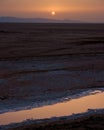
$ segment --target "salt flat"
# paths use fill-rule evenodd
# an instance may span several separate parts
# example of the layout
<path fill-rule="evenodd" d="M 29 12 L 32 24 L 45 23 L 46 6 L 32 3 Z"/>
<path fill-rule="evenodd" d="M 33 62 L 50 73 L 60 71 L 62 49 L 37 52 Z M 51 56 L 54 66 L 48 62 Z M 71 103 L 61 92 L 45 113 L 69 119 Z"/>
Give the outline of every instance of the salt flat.
<path fill-rule="evenodd" d="M 14 23 L 9 24 L 5 23 L 6 24 L 0 24 L 0 110 L 3 111 L 5 107 L 9 110 L 20 107 L 26 107 L 27 104 L 30 105 L 34 103 L 47 101 L 54 100 L 61 98 L 69 92 L 72 93 L 75 91 L 81 91 L 85 89 L 92 88 L 104 88 L 104 24 L 18 24 Z"/>

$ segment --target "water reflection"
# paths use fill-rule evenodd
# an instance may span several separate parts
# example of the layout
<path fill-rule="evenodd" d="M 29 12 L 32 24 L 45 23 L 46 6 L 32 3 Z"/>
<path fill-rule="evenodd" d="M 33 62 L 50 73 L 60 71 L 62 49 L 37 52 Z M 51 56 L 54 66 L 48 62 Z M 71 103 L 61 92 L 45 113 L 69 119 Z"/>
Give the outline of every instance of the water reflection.
<path fill-rule="evenodd" d="M 66 102 L 54 104 L 55 105 L 50 105 L 38 108 L 35 108 L 30 110 L 26 110 L 14 112 L 10 112 L 2 114 L 0 114 L 0 125 L 4 125 L 15 122 L 20 122 L 27 119 L 40 119 L 54 117 L 66 116 L 70 115 L 74 113 L 77 113 L 86 112 L 89 108 L 94 109 L 104 108 L 104 100 L 103 102 L 104 96 L 104 92 L 100 92 L 102 93 L 98 93 L 94 95 L 90 95 L 78 98 L 79 99 L 74 99 Z"/>

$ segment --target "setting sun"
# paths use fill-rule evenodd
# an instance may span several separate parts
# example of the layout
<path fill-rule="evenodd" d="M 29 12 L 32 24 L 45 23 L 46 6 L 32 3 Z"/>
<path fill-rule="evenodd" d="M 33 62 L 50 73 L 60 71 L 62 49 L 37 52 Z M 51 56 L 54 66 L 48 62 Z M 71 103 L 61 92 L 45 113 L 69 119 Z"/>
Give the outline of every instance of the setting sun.
<path fill-rule="evenodd" d="M 51 13 L 53 17 L 56 13 L 57 12 L 53 11 Z"/>

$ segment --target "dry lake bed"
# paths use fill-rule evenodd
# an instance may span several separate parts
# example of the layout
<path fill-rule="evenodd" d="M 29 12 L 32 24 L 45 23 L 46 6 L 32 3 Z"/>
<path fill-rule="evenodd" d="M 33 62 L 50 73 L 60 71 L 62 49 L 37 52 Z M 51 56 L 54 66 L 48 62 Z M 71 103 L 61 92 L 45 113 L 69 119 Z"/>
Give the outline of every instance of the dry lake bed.
<path fill-rule="evenodd" d="M 97 115 L 94 112 L 94 115 L 99 116 L 104 121 L 104 110 L 103 112 L 104 106 L 104 47 L 104 24 L 42 24 L 2 23 L 0 23 L 0 123 L 1 129 L 9 129 L 10 123 L 19 123 L 24 121 L 25 120 L 35 119 L 36 120 L 55 117 L 71 116 L 73 113 L 76 114 L 86 112 L 91 109 L 93 112 L 97 111 L 98 114 L 101 108 L 101 113 Z M 95 116 L 92 118 L 96 118 Z"/>

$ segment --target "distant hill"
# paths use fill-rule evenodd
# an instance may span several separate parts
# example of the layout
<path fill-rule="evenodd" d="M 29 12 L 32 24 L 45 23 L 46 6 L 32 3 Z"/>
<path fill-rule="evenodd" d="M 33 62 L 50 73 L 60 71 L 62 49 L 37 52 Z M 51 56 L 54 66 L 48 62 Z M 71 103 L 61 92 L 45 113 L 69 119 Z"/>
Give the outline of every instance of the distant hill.
<path fill-rule="evenodd" d="M 5 23 L 3 22 L 10 23 L 80 23 L 80 21 L 74 20 L 76 21 L 72 20 L 60 20 L 54 19 L 40 18 L 24 18 L 10 17 L 0 17 L 0 23 Z"/>

